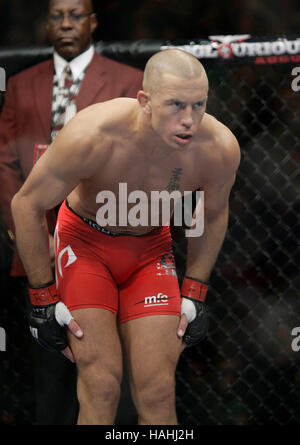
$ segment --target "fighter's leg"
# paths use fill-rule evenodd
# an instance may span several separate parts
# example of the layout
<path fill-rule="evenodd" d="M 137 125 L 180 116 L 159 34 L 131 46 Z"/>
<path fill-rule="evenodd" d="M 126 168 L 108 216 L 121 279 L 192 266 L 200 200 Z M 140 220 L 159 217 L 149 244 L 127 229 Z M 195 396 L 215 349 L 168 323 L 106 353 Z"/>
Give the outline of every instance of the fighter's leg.
<path fill-rule="evenodd" d="M 139 424 L 168 424 L 173 425 L 177 424 L 177 418 L 175 408 L 175 370 L 179 358 L 181 347 L 181 341 L 177 336 L 177 329 L 179 320 L 179 316 L 171 315 L 153 315 L 134 319 L 121 324 L 119 328 L 126 352 L 129 366 L 129 372 L 131 383 L 132 396 L 139 416 Z"/>
<path fill-rule="evenodd" d="M 139 416 L 139 424 L 177 424 L 175 408 L 175 371 L 181 349 L 181 341 L 176 334 L 179 322 L 181 297 L 171 246 L 171 241 L 168 228 L 164 228 L 151 236 L 143 238 L 145 244 L 143 260 L 136 273 L 125 283 L 119 288 L 119 311 L 120 333 L 126 350 L 132 389 L 132 394 Z"/>
<path fill-rule="evenodd" d="M 77 389 L 77 393 L 80 406 L 78 424 L 101 424 L 108 425 L 114 423 L 117 408 L 120 394 L 120 387 L 122 376 L 122 354 L 120 342 L 116 324 L 116 315 L 108 310 L 96 308 L 73 309 L 72 314 L 84 332 L 83 338 L 79 340 L 70 335 L 69 338 L 69 343 L 74 356 L 78 372 Z"/>
<path fill-rule="evenodd" d="M 78 424 L 113 424 L 119 399 L 122 370 L 122 359 L 120 342 L 116 325 L 116 315 L 118 308 L 118 292 L 117 287 L 105 265 L 100 261 L 98 252 L 97 237 L 93 237 L 88 231 L 90 238 L 86 243 L 79 237 L 67 236 L 63 230 L 57 232 L 57 279 L 60 298 L 70 311 L 83 332 L 83 338 L 79 340 L 72 335 L 68 337 L 69 345 L 73 353 L 78 370 L 77 393 L 80 406 Z M 82 230 L 86 229 L 84 222 Z"/>

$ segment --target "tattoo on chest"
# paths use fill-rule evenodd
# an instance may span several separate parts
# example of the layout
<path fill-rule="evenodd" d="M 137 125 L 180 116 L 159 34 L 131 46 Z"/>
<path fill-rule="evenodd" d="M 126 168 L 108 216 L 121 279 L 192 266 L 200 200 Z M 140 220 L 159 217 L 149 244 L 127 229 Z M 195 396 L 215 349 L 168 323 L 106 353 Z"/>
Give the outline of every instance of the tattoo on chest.
<path fill-rule="evenodd" d="M 169 183 L 167 187 L 167 191 L 170 192 L 177 190 L 179 190 L 180 186 L 180 177 L 182 174 L 183 169 L 181 168 L 177 168 L 173 169 L 171 177 Z"/>

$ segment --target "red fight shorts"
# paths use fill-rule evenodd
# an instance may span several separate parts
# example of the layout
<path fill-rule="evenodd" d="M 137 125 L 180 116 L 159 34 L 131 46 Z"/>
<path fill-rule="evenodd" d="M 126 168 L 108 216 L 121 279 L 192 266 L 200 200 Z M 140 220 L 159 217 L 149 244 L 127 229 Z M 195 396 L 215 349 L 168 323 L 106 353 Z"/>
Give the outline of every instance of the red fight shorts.
<path fill-rule="evenodd" d="M 85 308 L 104 308 L 117 314 L 119 324 L 135 318 L 151 315 L 160 315 L 171 314 L 179 316 L 181 296 L 175 267 L 170 230 L 169 226 L 160 227 L 155 229 L 148 234 L 140 236 L 122 235 L 110 232 L 99 226 L 94 222 L 78 215 L 64 201 L 59 211 L 55 235 L 56 265 L 56 276 L 60 298 L 70 310 Z"/>

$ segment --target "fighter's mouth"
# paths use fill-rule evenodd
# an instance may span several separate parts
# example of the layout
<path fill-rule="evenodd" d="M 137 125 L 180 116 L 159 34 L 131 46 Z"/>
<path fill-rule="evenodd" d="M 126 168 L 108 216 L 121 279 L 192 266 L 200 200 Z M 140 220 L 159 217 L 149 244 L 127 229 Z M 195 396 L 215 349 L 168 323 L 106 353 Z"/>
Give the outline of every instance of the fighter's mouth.
<path fill-rule="evenodd" d="M 190 134 L 186 134 L 182 133 L 184 134 L 177 134 L 176 137 L 178 140 L 183 142 L 184 143 L 188 142 L 192 137 L 192 135 Z"/>

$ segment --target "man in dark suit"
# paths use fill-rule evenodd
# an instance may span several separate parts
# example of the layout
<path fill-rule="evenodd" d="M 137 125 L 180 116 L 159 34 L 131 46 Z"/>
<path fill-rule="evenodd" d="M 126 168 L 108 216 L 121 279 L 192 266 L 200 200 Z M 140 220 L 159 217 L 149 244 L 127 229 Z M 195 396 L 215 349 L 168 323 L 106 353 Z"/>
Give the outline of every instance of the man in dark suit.
<path fill-rule="evenodd" d="M 31 171 L 34 162 L 35 146 L 45 147 L 55 138 L 61 127 L 79 111 L 92 104 L 123 96 L 136 97 L 137 92 L 142 86 L 142 71 L 113 61 L 96 54 L 94 49 L 92 36 L 97 26 L 97 20 L 91 0 L 50 0 L 47 26 L 49 39 L 54 48 L 53 58 L 38 64 L 10 78 L 0 119 L 0 205 L 6 225 L 13 238 L 14 230 L 10 207 L 11 200 Z M 61 356 L 44 351 L 40 348 L 34 351 L 36 366 L 37 424 L 66 424 L 75 423 L 77 411 L 74 392 L 75 378 L 75 369 Z M 49 244 L 54 258 L 53 236 L 56 219 L 56 214 L 55 210 L 48 212 Z M 16 251 L 12 260 L 11 275 L 17 277 L 24 277 L 25 273 Z"/>

